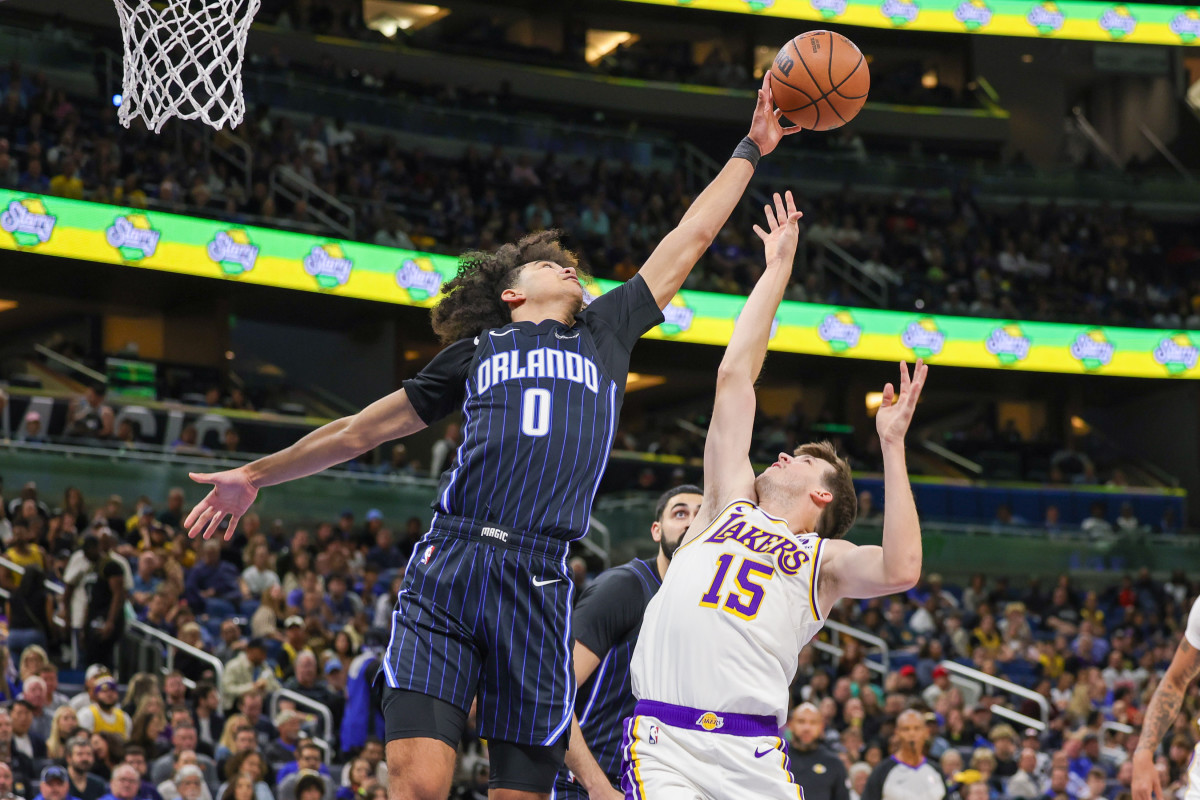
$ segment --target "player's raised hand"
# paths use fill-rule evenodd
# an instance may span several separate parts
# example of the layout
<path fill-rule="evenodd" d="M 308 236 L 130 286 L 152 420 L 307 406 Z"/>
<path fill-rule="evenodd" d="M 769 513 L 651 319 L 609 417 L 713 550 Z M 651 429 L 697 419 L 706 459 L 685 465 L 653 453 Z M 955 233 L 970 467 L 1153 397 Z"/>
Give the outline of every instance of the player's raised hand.
<path fill-rule="evenodd" d="M 927 375 L 928 366 L 919 358 L 910 378 L 908 366 L 904 360 L 900 364 L 900 389 L 898 397 L 891 382 L 884 387 L 882 401 L 876 415 L 877 432 L 882 446 L 902 445 Z"/>
<path fill-rule="evenodd" d="M 766 155 L 773 151 L 783 137 L 800 131 L 800 126 L 783 127 L 781 123 L 782 111 L 775 107 L 770 82 L 770 70 L 764 74 L 762 86 L 757 95 L 757 100 L 748 137 L 759 147 L 761 155 Z"/>
<path fill-rule="evenodd" d="M 759 225 L 754 225 L 753 230 L 764 243 L 765 253 L 767 265 L 781 264 L 789 269 L 792 265 L 798 244 L 798 221 L 803 215 L 797 210 L 791 191 L 785 193 L 786 200 L 776 192 L 773 197 L 774 206 L 765 205 L 764 209 L 768 230 L 764 231 Z"/>
<path fill-rule="evenodd" d="M 240 519 L 244 515 L 256 498 L 258 491 L 242 468 L 208 474 L 198 473 L 189 473 L 189 477 L 199 483 L 210 484 L 214 487 L 193 509 L 183 523 L 192 539 L 202 534 L 205 539 L 211 538 L 218 530 L 222 521 L 229 515 L 229 521 L 224 538 L 230 540 Z"/>

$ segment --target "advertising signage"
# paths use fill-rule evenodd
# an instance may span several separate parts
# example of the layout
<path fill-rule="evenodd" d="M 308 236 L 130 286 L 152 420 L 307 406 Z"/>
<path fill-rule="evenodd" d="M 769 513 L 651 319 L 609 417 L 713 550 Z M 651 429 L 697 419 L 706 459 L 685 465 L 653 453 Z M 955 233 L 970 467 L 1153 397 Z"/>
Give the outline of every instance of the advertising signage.
<path fill-rule="evenodd" d="M 1084 0 L 887 0 L 627 0 L 625 1 L 871 27 L 955 33 L 975 33 L 1027 37 L 1166 45 L 1200 45 L 1200 9 L 1194 6 L 1099 2 Z"/>
<path fill-rule="evenodd" d="M 429 307 L 436 303 L 442 284 L 455 276 L 457 260 L 451 257 L 163 213 L 0 190 L 0 249 L 17 251 L 412 306 Z M 770 347 L 776 351 L 888 361 L 921 357 L 932 363 L 952 366 L 1151 378 L 1200 379 L 1200 333 L 1186 331 L 1126 328 L 935 315 L 790 302 L 783 302 L 773 326 Z M 647 338 L 725 346 L 746 297 L 705 292 L 682 291 L 666 306 L 664 323 L 647 334 Z M 586 288 L 595 297 L 617 285 L 600 279 Z"/>

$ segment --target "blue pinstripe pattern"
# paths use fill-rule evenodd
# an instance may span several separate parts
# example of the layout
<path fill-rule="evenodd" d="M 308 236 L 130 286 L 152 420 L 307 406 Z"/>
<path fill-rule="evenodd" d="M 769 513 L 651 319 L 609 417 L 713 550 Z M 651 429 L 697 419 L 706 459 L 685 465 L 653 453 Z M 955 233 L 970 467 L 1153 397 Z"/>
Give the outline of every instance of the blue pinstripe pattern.
<path fill-rule="evenodd" d="M 463 439 L 435 494 L 435 522 L 410 559 L 393 618 L 393 628 L 383 672 L 388 686 L 430 694 L 465 709 L 479 696 L 478 731 L 483 738 L 527 744 L 551 744 L 567 732 L 576 698 L 571 663 L 573 582 L 566 564 L 566 543 L 586 536 L 595 495 L 607 463 L 622 400 L 629 339 L 612 335 L 617 318 L 653 325 L 645 311 L 651 295 L 639 280 L 624 303 L 570 328 L 554 322 L 516 322 L 479 335 L 467 372 L 463 406 Z M 466 530 L 450 530 L 448 519 L 474 519 L 476 527 L 490 525 L 548 543 L 531 549 L 508 548 L 470 539 Z M 531 434 L 523 416 L 530 388 L 550 391 L 550 403 L 536 406 L 538 429 Z M 600 682 L 606 694 L 616 681 L 628 685 L 627 667 Z M 533 579 L 554 581 L 536 587 Z"/>

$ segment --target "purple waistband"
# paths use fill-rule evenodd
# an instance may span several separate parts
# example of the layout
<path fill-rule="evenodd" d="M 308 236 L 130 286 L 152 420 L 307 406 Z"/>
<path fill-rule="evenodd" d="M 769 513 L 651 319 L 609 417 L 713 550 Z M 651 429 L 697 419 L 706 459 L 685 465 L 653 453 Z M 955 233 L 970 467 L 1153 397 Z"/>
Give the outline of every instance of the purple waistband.
<path fill-rule="evenodd" d="M 730 735 L 751 737 L 779 736 L 780 729 L 774 716 L 765 716 L 707 711 L 699 709 L 646 700 L 639 700 L 636 705 L 634 714 L 654 717 L 663 723 L 677 728 Z"/>

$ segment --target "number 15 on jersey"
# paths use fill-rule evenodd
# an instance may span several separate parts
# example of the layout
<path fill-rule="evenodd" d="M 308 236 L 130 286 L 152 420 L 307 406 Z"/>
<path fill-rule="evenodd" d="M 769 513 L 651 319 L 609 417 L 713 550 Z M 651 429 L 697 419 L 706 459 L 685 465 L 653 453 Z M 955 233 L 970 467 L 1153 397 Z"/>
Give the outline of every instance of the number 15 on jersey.
<path fill-rule="evenodd" d="M 724 553 L 717 560 L 717 569 L 708 591 L 701 597 L 699 605 L 716 609 L 720 609 L 746 620 L 753 620 L 756 616 L 765 594 L 762 583 L 771 579 L 775 571 L 773 566 L 748 558 L 738 559 L 734 554 Z M 726 593 L 722 592 L 728 575 L 734 570 L 733 588 Z"/>

